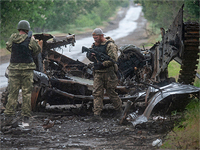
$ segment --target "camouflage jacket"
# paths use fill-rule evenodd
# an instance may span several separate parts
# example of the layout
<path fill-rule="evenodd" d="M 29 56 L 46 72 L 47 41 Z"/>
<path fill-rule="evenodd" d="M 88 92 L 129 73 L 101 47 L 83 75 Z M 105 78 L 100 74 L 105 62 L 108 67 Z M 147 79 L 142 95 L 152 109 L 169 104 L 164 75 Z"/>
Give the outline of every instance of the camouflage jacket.
<path fill-rule="evenodd" d="M 24 41 L 27 37 L 29 35 L 25 34 L 13 33 L 15 34 L 12 34 L 8 41 L 6 43 L 6 49 L 11 52 L 12 52 L 12 45 L 13 41 L 15 43 L 20 43 Z M 25 70 L 30 69 L 28 70 L 36 69 L 36 66 L 34 62 L 30 63 L 10 63 L 8 67 L 9 70 Z M 41 53 L 41 49 L 40 46 L 39 46 L 37 41 L 35 39 L 31 38 L 29 45 L 29 49 L 33 52 L 31 53 L 36 56 L 40 51 Z"/>

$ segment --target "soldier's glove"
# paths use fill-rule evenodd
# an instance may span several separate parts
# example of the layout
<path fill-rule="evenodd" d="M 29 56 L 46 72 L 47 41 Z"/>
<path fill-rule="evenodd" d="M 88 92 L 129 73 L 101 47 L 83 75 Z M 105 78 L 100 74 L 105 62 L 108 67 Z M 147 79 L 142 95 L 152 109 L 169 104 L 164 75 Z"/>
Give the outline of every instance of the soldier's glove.
<path fill-rule="evenodd" d="M 106 68 L 104 67 L 102 62 L 98 61 L 97 63 L 94 63 L 94 69 L 96 70 L 100 70 Z"/>
<path fill-rule="evenodd" d="M 94 54 L 93 56 L 91 52 L 87 52 L 86 55 L 86 56 L 90 61 L 95 62 L 95 61 Z"/>

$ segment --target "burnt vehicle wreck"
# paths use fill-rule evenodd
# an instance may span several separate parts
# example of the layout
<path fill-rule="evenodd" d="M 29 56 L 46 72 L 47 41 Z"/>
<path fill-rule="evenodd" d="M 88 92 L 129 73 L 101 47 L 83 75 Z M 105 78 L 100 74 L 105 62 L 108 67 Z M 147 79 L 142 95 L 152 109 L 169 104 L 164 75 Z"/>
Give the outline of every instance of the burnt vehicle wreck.
<path fill-rule="evenodd" d="M 132 121 L 133 125 L 143 122 L 149 118 L 151 112 L 155 105 L 159 109 L 163 109 L 164 111 L 177 110 L 183 110 L 189 102 L 188 96 L 192 93 L 191 97 L 195 97 L 199 98 L 200 88 L 192 86 L 195 79 L 195 76 L 200 79 L 199 75 L 196 71 L 199 60 L 199 24 L 196 22 L 183 22 L 183 6 L 182 6 L 169 29 L 165 32 L 164 28 L 161 28 L 162 41 L 155 43 L 151 48 L 147 50 L 138 48 L 133 45 L 127 45 L 120 48 L 121 54 L 118 59 L 119 69 L 121 71 L 121 75 L 122 83 L 129 86 L 135 88 L 134 94 L 137 93 L 142 93 L 138 96 L 138 100 L 141 98 L 145 103 L 146 108 L 144 112 L 140 117 L 136 118 L 132 117 L 131 119 L 136 121 Z M 176 82 L 174 78 L 168 78 L 168 71 L 167 69 L 168 65 L 173 59 L 181 65 L 181 70 L 180 68 L 178 83 Z M 127 103 L 127 105 L 125 109 L 130 107 L 131 103 Z M 143 95 L 142 92 L 144 89 L 145 93 Z M 125 110 L 124 113 L 125 114 L 127 110 Z"/>
<path fill-rule="evenodd" d="M 168 103 L 167 108 L 170 105 L 182 108 L 188 103 L 188 94 L 191 94 L 197 98 L 200 92 L 200 88 L 192 86 L 195 78 L 199 56 L 199 24 L 194 22 L 183 22 L 183 6 L 179 11 L 173 23 L 166 32 L 162 30 L 162 41 L 156 43 L 149 49 L 141 49 L 133 45 L 126 45 L 119 48 L 121 53 L 117 62 L 119 70 L 118 71 L 119 84 L 116 90 L 123 102 L 127 102 L 124 112 L 124 116 L 123 119 L 125 119 L 130 105 L 133 105 L 138 102 L 143 102 L 147 107 L 145 108 L 150 110 L 145 110 L 143 115 L 148 119 L 149 116 L 154 106 L 162 100 L 167 99 Z M 34 85 L 31 102 L 33 111 L 39 111 L 45 108 L 46 104 L 53 105 L 71 105 L 81 104 L 84 106 L 89 103 L 91 108 L 92 106 L 90 102 L 93 100 L 92 92 L 93 78 L 93 64 L 85 64 L 77 60 L 74 60 L 57 52 L 56 49 L 60 47 L 75 44 L 75 35 L 70 35 L 59 37 L 54 37 L 49 34 L 35 34 L 34 37 L 39 40 L 43 40 L 43 47 L 41 55 L 39 55 L 36 62 L 37 68 L 34 72 Z M 168 65 L 173 59 L 182 65 L 178 81 L 178 84 L 174 78 L 168 78 Z M 6 92 L 2 94 L 2 103 L 6 104 Z M 110 101 L 105 92 L 104 103 L 109 103 Z M 181 92 L 174 92 L 172 89 L 176 91 L 183 91 Z M 181 98 L 179 96 L 185 97 L 185 99 Z M 154 100 L 158 97 L 159 94 L 158 100 Z M 150 101 L 156 101 L 154 103 Z"/>

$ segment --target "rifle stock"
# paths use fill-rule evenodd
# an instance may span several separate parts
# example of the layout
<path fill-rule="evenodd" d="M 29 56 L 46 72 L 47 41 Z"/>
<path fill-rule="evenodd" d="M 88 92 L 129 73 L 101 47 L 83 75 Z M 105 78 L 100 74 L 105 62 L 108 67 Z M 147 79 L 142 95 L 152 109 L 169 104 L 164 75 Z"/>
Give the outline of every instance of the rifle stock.
<path fill-rule="evenodd" d="M 28 38 L 31 38 L 32 36 L 32 31 L 29 31 L 28 34 Z"/>

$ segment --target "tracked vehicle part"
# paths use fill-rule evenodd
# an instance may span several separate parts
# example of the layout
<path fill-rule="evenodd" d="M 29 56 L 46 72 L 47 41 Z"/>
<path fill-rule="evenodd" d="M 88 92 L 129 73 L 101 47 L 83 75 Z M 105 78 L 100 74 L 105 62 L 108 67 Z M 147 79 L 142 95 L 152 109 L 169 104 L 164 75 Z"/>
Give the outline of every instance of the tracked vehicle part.
<path fill-rule="evenodd" d="M 153 70 L 151 77 L 151 81 L 156 82 L 162 82 L 168 79 L 168 72 L 167 68 L 169 63 L 175 58 L 181 58 L 184 46 L 183 43 L 183 5 L 179 11 L 172 24 L 170 25 L 169 29 L 165 32 L 161 27 L 162 41 L 155 44 L 149 51 L 150 51 L 152 55 L 151 59 L 153 60 L 151 61 Z"/>
<path fill-rule="evenodd" d="M 197 67 L 199 60 L 198 61 L 199 57 L 199 24 L 197 23 L 186 22 L 188 23 L 184 23 L 184 53 L 183 51 L 182 57 L 181 68 L 179 77 L 178 82 L 181 83 L 189 84 L 193 84 L 195 78 Z"/>
<path fill-rule="evenodd" d="M 145 51 L 133 45 L 124 46 L 120 48 L 121 54 L 118 59 L 119 69 L 124 81 L 125 81 L 127 77 L 132 78 L 132 80 L 137 82 L 140 81 L 153 84 L 164 82 L 168 79 L 168 72 L 167 68 L 169 63 L 174 59 L 181 64 L 181 69 L 179 79 L 179 83 L 193 84 L 196 73 L 197 66 L 198 62 L 199 44 L 199 23 L 193 23 L 189 22 L 187 23 L 183 23 L 183 5 L 179 11 L 172 24 L 166 32 L 162 27 L 161 29 L 162 41 L 155 44 L 148 50 Z"/>
<path fill-rule="evenodd" d="M 118 60 L 120 75 L 120 85 L 138 86 L 137 90 L 138 89 L 144 90 L 146 88 L 138 83 L 144 83 L 155 84 L 159 86 L 163 86 L 170 83 L 171 79 L 168 76 L 168 64 L 174 59 L 182 65 L 181 68 L 179 79 L 178 81 L 181 83 L 192 84 L 195 78 L 198 61 L 196 60 L 200 57 L 198 56 L 199 50 L 199 23 L 183 23 L 183 5 L 179 11 L 172 24 L 168 30 L 166 31 L 161 27 L 162 41 L 155 44 L 148 50 L 143 50 L 133 45 L 124 46 L 120 48 L 121 54 Z"/>

